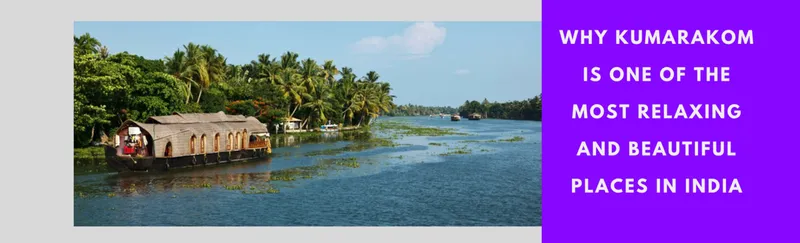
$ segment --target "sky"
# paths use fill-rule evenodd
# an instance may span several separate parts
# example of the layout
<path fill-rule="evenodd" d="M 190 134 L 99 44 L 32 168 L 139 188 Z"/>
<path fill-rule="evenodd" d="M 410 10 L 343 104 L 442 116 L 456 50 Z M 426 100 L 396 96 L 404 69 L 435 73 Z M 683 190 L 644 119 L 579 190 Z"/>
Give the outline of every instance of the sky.
<path fill-rule="evenodd" d="M 541 93 L 541 22 L 74 22 L 74 35 L 90 34 L 108 48 L 111 54 L 126 51 L 152 60 L 170 56 L 188 42 L 210 45 L 226 57 L 229 64 L 247 64 L 263 52 L 277 58 L 288 50 L 298 53 L 301 60 L 309 57 L 321 64 L 325 60 L 333 60 L 338 68 L 351 67 L 360 78 L 370 71 L 379 72 L 380 80 L 391 83 L 396 104 L 409 104 L 458 107 L 467 100 L 507 101 L 528 99 Z"/>

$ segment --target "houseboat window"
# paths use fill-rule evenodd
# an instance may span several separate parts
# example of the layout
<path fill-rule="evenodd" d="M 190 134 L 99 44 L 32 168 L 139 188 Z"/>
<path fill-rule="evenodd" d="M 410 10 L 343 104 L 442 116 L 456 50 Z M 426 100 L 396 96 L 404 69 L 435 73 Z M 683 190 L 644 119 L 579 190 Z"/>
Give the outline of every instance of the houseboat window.
<path fill-rule="evenodd" d="M 241 135 L 238 131 L 236 134 L 236 141 L 235 139 L 236 143 L 234 149 L 238 150 L 240 146 L 240 139 Z"/>
<path fill-rule="evenodd" d="M 172 147 L 171 142 L 168 142 L 166 145 L 165 152 L 164 156 L 167 157 L 172 157 Z"/>
<path fill-rule="evenodd" d="M 244 149 L 248 148 L 245 146 L 247 145 L 246 141 L 247 135 L 247 130 L 245 130 L 247 129 L 243 130 L 243 133 L 241 139 L 242 148 Z"/>
<path fill-rule="evenodd" d="M 201 137 L 200 149 L 200 153 L 203 154 L 206 152 L 205 147 L 207 139 L 206 140 L 206 136 L 204 133 Z"/>
<path fill-rule="evenodd" d="M 196 137 L 197 136 L 193 135 L 190 140 L 190 154 L 195 154 L 195 147 L 196 141 Z"/>
<path fill-rule="evenodd" d="M 233 137 L 233 133 L 229 133 L 228 135 L 228 139 L 226 141 L 226 147 L 227 151 L 231 151 L 232 149 Z"/>
<path fill-rule="evenodd" d="M 218 132 L 215 136 L 214 145 L 214 152 L 218 152 L 219 151 L 220 141 L 220 135 Z"/>

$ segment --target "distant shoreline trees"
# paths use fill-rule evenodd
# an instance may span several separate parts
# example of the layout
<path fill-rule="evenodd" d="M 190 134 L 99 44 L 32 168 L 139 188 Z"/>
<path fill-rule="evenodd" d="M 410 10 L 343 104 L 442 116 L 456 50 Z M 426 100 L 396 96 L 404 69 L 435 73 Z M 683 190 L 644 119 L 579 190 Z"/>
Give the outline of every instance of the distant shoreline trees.
<path fill-rule="evenodd" d="M 433 115 L 444 114 L 451 115 L 457 113 L 458 109 L 452 107 L 446 106 L 425 106 L 409 104 L 407 105 L 399 105 L 394 109 L 386 113 L 386 115 L 391 116 L 410 116 Z"/>
<path fill-rule="evenodd" d="M 474 100 L 466 102 L 458 108 L 459 115 L 463 117 L 476 113 L 481 115 L 485 118 L 520 120 L 527 120 L 542 121 L 542 96 L 540 94 L 529 99 L 520 101 L 512 101 L 500 103 L 496 102 L 489 102 L 486 98 L 481 102 Z"/>
<path fill-rule="evenodd" d="M 467 100 L 464 104 L 457 108 L 453 108 L 448 106 L 426 106 L 407 104 L 409 105 L 400 105 L 385 114 L 389 116 L 423 116 L 441 114 L 451 115 L 458 114 L 463 117 L 467 117 L 471 114 L 479 114 L 485 118 L 517 120 L 527 120 L 542 121 L 542 103 L 541 94 L 529 99 L 520 101 L 498 102 L 489 102 L 486 98 L 481 102 L 474 100 L 471 101 Z"/>

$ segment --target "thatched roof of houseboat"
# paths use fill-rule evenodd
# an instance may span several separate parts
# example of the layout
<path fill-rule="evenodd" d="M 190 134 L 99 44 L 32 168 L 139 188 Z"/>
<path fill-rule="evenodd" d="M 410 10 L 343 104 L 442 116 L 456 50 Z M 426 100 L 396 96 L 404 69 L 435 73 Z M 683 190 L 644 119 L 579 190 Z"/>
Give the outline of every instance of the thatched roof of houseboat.
<path fill-rule="evenodd" d="M 232 122 L 240 122 L 245 121 L 248 119 L 242 115 L 227 115 L 220 111 L 216 113 L 173 113 L 173 115 L 163 116 L 154 116 L 147 119 L 146 123 L 171 124 L 207 123 Z"/>
<path fill-rule="evenodd" d="M 217 113 L 191 113 L 185 114 L 177 113 L 167 116 L 156 116 L 148 118 L 145 123 L 129 120 L 123 123 L 120 129 L 124 129 L 131 126 L 139 127 L 147 135 L 152 139 L 155 145 L 156 155 L 162 155 L 166 144 L 171 142 L 174 150 L 175 155 L 188 154 L 190 150 L 189 146 L 191 137 L 195 136 L 198 140 L 195 142 L 200 143 L 200 139 L 204 134 L 206 137 L 206 148 L 213 148 L 213 141 L 216 135 L 220 135 L 220 149 L 224 150 L 228 142 L 228 134 L 245 137 L 245 146 L 249 136 L 256 133 L 267 133 L 267 127 L 254 117 L 247 117 L 240 115 L 228 115 L 221 112 Z"/>

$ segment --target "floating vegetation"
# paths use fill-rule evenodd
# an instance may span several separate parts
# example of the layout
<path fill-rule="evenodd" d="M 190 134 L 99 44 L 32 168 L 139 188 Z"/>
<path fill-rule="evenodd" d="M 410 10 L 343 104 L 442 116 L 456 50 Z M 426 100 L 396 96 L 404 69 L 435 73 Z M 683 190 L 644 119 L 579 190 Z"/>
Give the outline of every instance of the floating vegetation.
<path fill-rule="evenodd" d="M 276 188 L 275 188 L 270 184 L 265 184 L 261 185 L 257 185 L 259 186 L 257 187 L 254 185 L 250 187 L 250 190 L 243 190 L 242 188 L 241 192 L 244 194 L 275 194 L 280 192 L 280 190 Z"/>
<path fill-rule="evenodd" d="M 455 149 L 457 150 L 449 151 L 446 153 L 438 154 L 441 156 L 457 155 L 460 154 L 471 154 L 472 152 L 471 150 L 459 149 Z"/>
<path fill-rule="evenodd" d="M 395 143 L 391 140 L 382 138 L 371 138 L 367 140 L 360 142 L 355 142 L 347 145 L 347 146 L 340 148 L 323 150 L 310 152 L 304 155 L 309 157 L 311 156 L 328 155 L 337 155 L 346 152 L 356 152 L 374 148 L 379 147 L 395 147 L 400 145 Z"/>
<path fill-rule="evenodd" d="M 432 142 L 427 145 L 436 146 L 442 146 L 447 144 L 445 143 L 436 143 Z"/>
<path fill-rule="evenodd" d="M 360 165 L 356 158 L 352 157 L 349 158 L 341 159 L 334 160 L 336 161 L 332 162 L 336 165 L 348 167 L 353 168 L 358 168 L 361 166 Z"/>
<path fill-rule="evenodd" d="M 513 138 L 507 139 L 501 139 L 498 141 L 503 142 L 516 142 L 523 141 L 524 139 L 523 137 L 519 136 L 514 136 Z"/>
<path fill-rule="evenodd" d="M 343 158 L 327 159 L 321 160 L 317 165 L 298 167 L 275 171 L 271 172 L 270 181 L 295 181 L 299 177 L 303 179 L 310 179 L 316 176 L 323 176 L 328 174 L 324 171 L 331 170 L 338 170 L 342 167 L 359 168 L 360 164 L 355 157 L 351 157 L 347 158 Z"/>
<path fill-rule="evenodd" d="M 136 185 L 137 184 L 131 184 L 130 187 L 126 188 L 123 189 L 123 192 L 128 193 L 132 193 L 137 192 Z"/>
<path fill-rule="evenodd" d="M 200 184 L 188 184 L 182 185 L 182 187 L 187 188 L 212 188 L 212 185 L 209 183 L 204 183 Z"/>
<path fill-rule="evenodd" d="M 116 196 L 116 194 L 114 193 L 109 193 L 106 195 L 110 198 Z"/>
<path fill-rule="evenodd" d="M 467 148 L 466 144 L 465 146 L 448 148 L 448 152 L 439 154 L 439 156 L 445 156 L 461 154 L 471 154 L 472 152 L 472 150 Z"/>
<path fill-rule="evenodd" d="M 464 140 L 459 142 L 464 143 L 478 143 L 482 141 L 474 140 Z"/>
<path fill-rule="evenodd" d="M 225 185 L 224 188 L 228 190 L 241 190 L 243 189 L 243 185 Z"/>
<path fill-rule="evenodd" d="M 375 128 L 380 131 L 393 131 L 397 135 L 422 136 L 434 136 L 457 135 L 469 135 L 465 133 L 456 132 L 456 129 L 452 128 L 445 128 L 413 126 L 407 123 L 401 122 L 389 121 L 385 121 L 374 124 Z"/>

